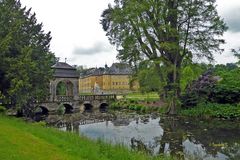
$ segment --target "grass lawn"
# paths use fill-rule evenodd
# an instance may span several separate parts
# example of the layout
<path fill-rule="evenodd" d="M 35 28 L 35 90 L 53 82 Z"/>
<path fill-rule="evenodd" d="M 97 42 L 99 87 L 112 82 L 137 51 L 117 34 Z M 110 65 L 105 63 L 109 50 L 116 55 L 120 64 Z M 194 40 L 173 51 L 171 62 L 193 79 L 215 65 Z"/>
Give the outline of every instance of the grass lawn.
<path fill-rule="evenodd" d="M 153 160 L 166 159 L 161 157 L 150 157 L 142 153 L 130 151 L 126 148 L 119 145 L 115 146 L 98 141 L 94 141 L 84 137 L 81 137 L 77 134 L 60 131 L 56 129 L 52 128 L 47 128 L 42 126 L 38 124 L 27 123 L 19 119 L 7 117 L 0 115 L 0 160 Z"/>
<path fill-rule="evenodd" d="M 130 93 L 126 95 L 127 100 L 128 99 L 139 100 L 146 100 L 155 101 L 159 100 L 159 96 L 156 92 L 153 92 L 149 93 L 144 93 L 146 94 L 138 93 Z"/>

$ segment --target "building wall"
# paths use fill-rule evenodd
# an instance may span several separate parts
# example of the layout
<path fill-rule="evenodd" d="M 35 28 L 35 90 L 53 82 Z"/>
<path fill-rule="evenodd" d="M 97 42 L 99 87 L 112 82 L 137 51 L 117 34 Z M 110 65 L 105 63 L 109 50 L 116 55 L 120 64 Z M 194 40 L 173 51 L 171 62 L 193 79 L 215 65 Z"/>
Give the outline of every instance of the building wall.
<path fill-rule="evenodd" d="M 80 78 L 79 81 L 79 92 L 82 93 L 80 92 L 84 93 L 88 93 L 92 92 L 92 91 L 94 87 L 94 77 L 87 77 L 83 78 Z"/>
<path fill-rule="evenodd" d="M 139 85 L 136 85 L 139 83 L 134 83 L 134 86 L 133 84 L 131 88 L 130 85 L 130 80 L 131 76 L 129 75 L 99 75 L 97 76 L 91 76 L 79 79 L 79 92 L 82 93 L 92 93 L 94 88 L 95 83 L 97 83 L 99 86 L 101 90 L 101 92 L 108 93 L 128 92 L 131 91 L 131 89 L 136 90 L 139 88 Z"/>
<path fill-rule="evenodd" d="M 112 83 L 111 80 L 111 75 L 104 75 L 102 76 L 103 80 L 102 90 L 107 91 L 111 90 L 112 89 L 111 84 Z"/>
<path fill-rule="evenodd" d="M 129 83 L 130 79 L 129 75 L 111 75 L 111 90 L 116 90 L 116 91 L 120 90 L 118 91 L 125 90 L 130 90 L 130 85 Z"/>

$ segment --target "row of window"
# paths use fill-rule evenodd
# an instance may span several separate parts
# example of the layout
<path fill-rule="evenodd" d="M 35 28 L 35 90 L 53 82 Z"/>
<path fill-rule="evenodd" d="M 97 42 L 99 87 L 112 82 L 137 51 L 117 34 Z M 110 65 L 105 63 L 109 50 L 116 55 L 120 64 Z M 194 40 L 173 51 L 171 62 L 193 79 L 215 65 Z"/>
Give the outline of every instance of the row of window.
<path fill-rule="evenodd" d="M 129 85 L 129 83 L 127 82 L 112 82 L 112 85 Z"/>

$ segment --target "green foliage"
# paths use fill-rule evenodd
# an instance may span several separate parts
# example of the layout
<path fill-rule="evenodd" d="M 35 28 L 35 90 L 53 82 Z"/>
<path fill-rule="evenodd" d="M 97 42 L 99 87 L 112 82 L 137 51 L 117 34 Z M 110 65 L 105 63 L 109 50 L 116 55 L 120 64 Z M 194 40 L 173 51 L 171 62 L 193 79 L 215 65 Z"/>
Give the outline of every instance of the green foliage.
<path fill-rule="evenodd" d="M 144 113 L 159 112 L 159 108 L 161 108 L 160 106 L 158 107 L 153 106 L 149 105 L 145 105 L 144 103 L 148 102 L 143 100 L 141 101 L 133 99 L 123 99 L 123 100 L 112 102 L 110 105 L 110 109 L 117 110 L 125 109 L 129 110 L 136 111 L 139 113 Z M 155 101 L 151 101 L 149 102 L 153 102 Z"/>
<path fill-rule="evenodd" d="M 180 113 L 181 115 L 195 117 L 211 117 L 222 118 L 231 119 L 236 118 L 240 118 L 240 105 L 223 104 L 211 103 L 202 103 L 197 106 L 197 107 L 189 109 L 182 110 Z"/>
<path fill-rule="evenodd" d="M 1 138 L 0 143 L 0 160 L 28 160 L 32 159 L 41 160 L 81 160 L 85 159 L 94 160 L 149 160 L 172 159 L 165 157 L 152 157 L 147 155 L 143 153 L 139 153 L 132 151 L 125 147 L 121 145 L 114 145 L 105 143 L 101 141 L 95 141 L 79 135 L 68 132 L 59 131 L 59 130 L 52 128 L 43 127 L 39 125 L 31 124 L 22 121 L 18 119 L 8 118 L 0 116 L 0 126 L 1 130 L 0 135 Z"/>
<path fill-rule="evenodd" d="M 183 68 L 181 72 L 181 77 L 182 75 L 180 86 L 182 91 L 185 91 L 186 87 L 190 87 L 188 86 L 192 84 L 190 83 L 195 80 L 197 80 L 197 78 L 207 70 L 207 68 L 206 64 L 189 64 L 187 65 Z"/>
<path fill-rule="evenodd" d="M 163 86 L 165 85 L 166 81 L 162 81 L 159 76 L 158 71 L 157 71 L 154 63 L 150 61 L 144 61 L 139 64 L 139 67 L 137 75 L 140 87 L 140 91 L 143 93 L 155 92 L 159 93 L 162 92 Z M 161 71 L 161 74 L 163 74 L 163 71 Z"/>
<path fill-rule="evenodd" d="M 30 105 L 33 101 L 38 100 L 38 101 L 45 100 L 49 93 L 49 80 L 52 76 L 51 66 L 53 65 L 55 60 L 55 56 L 49 51 L 49 47 L 51 38 L 50 33 L 44 33 L 41 23 L 37 23 L 36 14 L 31 12 L 31 9 L 22 8 L 20 1 L 12 0 L 2 0 L 0 3 L 0 16 L 1 14 L 0 23 L 1 28 L 0 33 L 0 55 L 1 59 L 0 68 L 0 89 L 1 93 L 5 96 L 5 101 L 10 101 L 14 106 L 28 110 L 31 105 Z"/>
<path fill-rule="evenodd" d="M 184 105 L 184 107 L 191 107 L 195 106 L 199 103 L 206 102 L 218 103 L 223 104 L 235 104 L 240 102 L 240 68 L 236 67 L 238 66 L 234 64 L 228 64 L 226 65 L 217 65 L 212 69 L 212 73 L 210 72 L 193 83 L 189 83 L 188 89 L 186 93 L 182 95 L 181 100 Z"/>
<path fill-rule="evenodd" d="M 239 68 L 236 66 L 228 64 L 228 65 L 224 66 L 226 65 L 217 65 L 214 70 L 214 75 L 220 76 L 222 78 L 221 80 L 218 84 L 220 87 L 220 85 L 224 87 L 234 88 L 239 89 L 240 87 L 240 68 Z"/>
<path fill-rule="evenodd" d="M 140 112 L 140 111 L 144 111 L 146 110 L 142 108 L 145 108 L 145 106 L 140 104 L 130 104 L 129 107 L 130 110 L 132 110 Z"/>
<path fill-rule="evenodd" d="M 66 86 L 65 82 L 60 82 L 57 84 L 57 88 L 56 93 L 58 95 L 66 95 L 67 86 Z"/>
<path fill-rule="evenodd" d="M 4 113 L 6 110 L 6 108 L 5 107 L 0 105 L 0 113 Z"/>
<path fill-rule="evenodd" d="M 232 49 L 232 51 L 234 54 L 234 55 L 238 60 L 237 64 L 240 65 L 240 47 L 238 50 L 234 49 Z"/>
<path fill-rule="evenodd" d="M 240 102 L 240 67 L 239 69 L 236 65 L 234 68 L 234 65 L 225 65 L 227 66 L 221 65 L 219 65 L 215 67 L 215 69 L 214 74 L 221 77 L 221 80 L 217 83 L 212 92 L 213 92 L 212 94 L 211 101 L 219 103 L 236 103 Z"/>
<path fill-rule="evenodd" d="M 61 103 L 58 108 L 57 111 L 58 116 L 59 115 L 63 115 L 65 112 L 65 108 L 63 104 Z"/>
<path fill-rule="evenodd" d="M 163 106 L 158 108 L 158 112 L 162 115 L 167 113 L 167 106 Z"/>

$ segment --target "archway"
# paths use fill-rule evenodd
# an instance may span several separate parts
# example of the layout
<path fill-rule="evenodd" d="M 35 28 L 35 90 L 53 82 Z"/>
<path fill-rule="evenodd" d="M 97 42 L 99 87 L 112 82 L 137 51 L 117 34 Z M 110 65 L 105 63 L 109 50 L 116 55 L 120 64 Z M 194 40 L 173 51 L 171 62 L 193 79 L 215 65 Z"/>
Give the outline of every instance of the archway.
<path fill-rule="evenodd" d="M 65 108 L 65 114 L 68 114 L 73 113 L 73 107 L 69 104 L 63 104 Z"/>
<path fill-rule="evenodd" d="M 49 113 L 49 111 L 46 107 L 42 106 L 38 106 L 41 108 L 43 116 L 44 115 L 48 115 Z"/>
<path fill-rule="evenodd" d="M 49 114 L 49 110 L 44 106 L 37 106 L 35 110 L 35 115 L 48 115 Z"/>
<path fill-rule="evenodd" d="M 34 117 L 33 119 L 36 121 L 40 121 L 45 119 L 46 117 L 47 115 L 48 117 L 49 111 L 46 107 L 42 106 L 38 106 L 35 110 Z"/>
<path fill-rule="evenodd" d="M 73 96 L 73 83 L 71 81 L 67 81 L 68 80 L 64 81 L 61 81 L 57 83 L 56 90 L 56 95 L 59 96 Z"/>
<path fill-rule="evenodd" d="M 85 103 L 84 106 L 84 112 L 92 112 L 93 110 L 93 106 L 89 103 Z"/>
<path fill-rule="evenodd" d="M 63 95 L 61 96 L 66 95 L 66 89 L 67 91 L 66 83 L 62 81 L 61 81 L 57 84 L 56 89 L 56 95 Z"/>
<path fill-rule="evenodd" d="M 101 105 L 99 107 L 99 111 L 102 112 L 106 112 L 108 107 L 108 104 L 106 103 L 101 103 Z"/>

